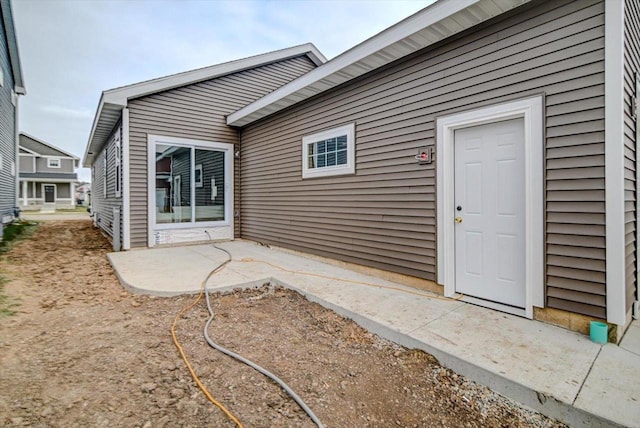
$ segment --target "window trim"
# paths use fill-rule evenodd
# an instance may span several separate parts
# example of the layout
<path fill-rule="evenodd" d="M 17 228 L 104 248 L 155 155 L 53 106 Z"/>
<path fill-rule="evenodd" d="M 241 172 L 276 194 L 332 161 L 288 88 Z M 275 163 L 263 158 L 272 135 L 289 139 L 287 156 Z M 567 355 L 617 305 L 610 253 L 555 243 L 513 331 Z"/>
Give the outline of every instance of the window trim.
<path fill-rule="evenodd" d="M 115 182 L 115 197 L 121 197 L 121 146 L 120 131 L 119 128 L 114 136 L 115 156 L 115 164 L 114 168 Z"/>
<path fill-rule="evenodd" d="M 302 137 L 302 179 L 321 177 L 355 174 L 355 123 L 349 124 L 308 135 Z M 331 138 L 343 136 L 345 134 L 347 138 L 347 163 L 344 165 L 340 165 L 311 168 L 308 167 L 308 149 L 310 144 Z"/>
<path fill-rule="evenodd" d="M 107 163 L 108 147 L 105 147 L 103 159 L 103 198 L 106 199 L 107 197 L 107 186 L 108 182 L 107 177 L 108 170 L 107 167 Z"/>
<path fill-rule="evenodd" d="M 50 157 L 48 158 L 47 159 L 47 167 L 50 168 L 54 168 L 58 169 L 61 168 L 61 158 L 57 157 Z M 52 161 L 57 161 L 57 166 L 53 165 L 52 166 Z"/>

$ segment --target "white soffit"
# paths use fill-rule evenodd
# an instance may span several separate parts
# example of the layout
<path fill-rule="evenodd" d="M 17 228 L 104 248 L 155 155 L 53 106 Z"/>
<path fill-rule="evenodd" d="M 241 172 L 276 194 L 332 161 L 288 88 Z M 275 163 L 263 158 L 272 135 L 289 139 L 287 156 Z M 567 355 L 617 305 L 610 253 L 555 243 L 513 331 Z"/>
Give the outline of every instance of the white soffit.
<path fill-rule="evenodd" d="M 228 116 L 227 125 L 242 127 L 253 122 L 385 65 L 522 5 L 531 0 L 440 0 L 356 46 L 306 74 Z"/>
<path fill-rule="evenodd" d="M 300 56 L 305 55 L 319 67 L 327 61 L 324 55 L 311 43 L 305 44 L 215 65 L 133 84 L 104 91 L 101 96 L 92 127 L 83 162 L 84 167 L 90 167 L 118 121 L 123 108 L 127 106 L 128 100 L 207 80 Z"/>

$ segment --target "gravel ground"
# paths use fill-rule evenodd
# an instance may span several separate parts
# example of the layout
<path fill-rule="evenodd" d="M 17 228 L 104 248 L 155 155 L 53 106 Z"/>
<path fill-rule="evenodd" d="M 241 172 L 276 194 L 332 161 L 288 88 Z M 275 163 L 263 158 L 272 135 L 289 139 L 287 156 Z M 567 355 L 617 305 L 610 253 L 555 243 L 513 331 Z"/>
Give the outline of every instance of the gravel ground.
<path fill-rule="evenodd" d="M 110 247 L 88 220 L 43 222 L 31 238 L 18 244 L 0 260 L 0 269 L 11 281 L 5 285 L 5 293 L 19 300 L 18 314 L 0 320 L 0 425 L 48 427 L 165 427 L 184 426 L 233 427 L 234 423 L 206 399 L 190 375 L 170 337 L 170 325 L 178 312 L 193 301 L 193 296 L 166 298 L 132 295 L 122 289 L 105 257 Z M 287 382 L 306 402 L 327 427 L 553 427 L 562 426 L 440 366 L 432 356 L 416 350 L 409 350 L 371 334 L 352 322 L 291 291 L 266 284 L 259 289 L 211 295 L 216 317 L 209 332 L 214 341 L 257 362 Z M 177 337 L 199 378 L 211 393 L 247 427 L 314 427 L 305 413 L 280 388 L 260 374 L 209 347 L 201 334 L 208 315 L 203 300 L 178 320 Z"/>

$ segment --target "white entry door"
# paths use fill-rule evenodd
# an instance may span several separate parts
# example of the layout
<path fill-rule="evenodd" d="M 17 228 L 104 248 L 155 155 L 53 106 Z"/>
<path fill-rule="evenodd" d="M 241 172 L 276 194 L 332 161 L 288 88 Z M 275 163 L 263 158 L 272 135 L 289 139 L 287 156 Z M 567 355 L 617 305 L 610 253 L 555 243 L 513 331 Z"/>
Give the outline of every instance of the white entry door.
<path fill-rule="evenodd" d="M 455 175 L 454 199 L 455 227 L 455 292 L 520 308 L 525 308 L 525 192 L 524 119 L 513 119 L 455 130 L 454 138 Z"/>

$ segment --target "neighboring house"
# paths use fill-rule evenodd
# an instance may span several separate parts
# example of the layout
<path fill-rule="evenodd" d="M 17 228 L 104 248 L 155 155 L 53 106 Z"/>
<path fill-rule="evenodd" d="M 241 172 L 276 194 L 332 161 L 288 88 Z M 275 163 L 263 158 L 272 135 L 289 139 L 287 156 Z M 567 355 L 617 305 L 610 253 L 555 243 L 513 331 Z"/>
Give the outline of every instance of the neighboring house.
<path fill-rule="evenodd" d="M 25 86 L 21 68 L 11 3 L 10 0 L 0 0 L 0 239 L 2 235 L 2 225 L 13 220 L 16 212 L 17 202 L 17 173 L 18 151 L 17 125 L 18 117 L 18 96 L 26 94 Z"/>
<path fill-rule="evenodd" d="M 89 206 L 90 204 L 91 187 L 91 183 L 83 182 L 78 182 L 76 188 L 75 196 L 76 200 L 76 203 L 80 205 Z"/>
<path fill-rule="evenodd" d="M 260 97 L 251 85 L 237 83 L 234 91 L 211 90 L 207 85 L 192 85 L 134 99 L 107 102 L 111 90 L 102 94 L 84 162 L 93 168 L 97 184 L 105 173 L 111 178 L 122 172 L 122 199 L 106 199 L 124 212 L 117 227 L 123 233 L 125 249 L 177 242 L 240 237 L 402 275 L 417 285 L 481 305 L 582 330 L 590 318 L 607 320 L 617 341 L 630 323 L 633 307 L 637 305 L 637 114 L 640 60 L 640 7 L 636 1 L 571 0 L 545 1 L 441 0 L 320 66 L 304 69 L 301 77 Z M 203 148 L 224 153 L 224 190 L 199 157 Z M 115 129 L 121 164 L 104 163 L 104 148 L 113 146 Z M 207 113 L 181 101 L 177 93 L 211 106 Z M 247 93 L 252 95 L 232 104 L 226 102 Z M 224 204 L 224 221 L 214 206 Z"/>
<path fill-rule="evenodd" d="M 77 180 L 77 175 L 74 171 L 78 167 L 79 158 L 61 149 L 25 133 L 21 132 L 19 136 L 19 202 L 22 210 L 54 210 L 58 208 L 75 208 L 75 188 Z"/>

